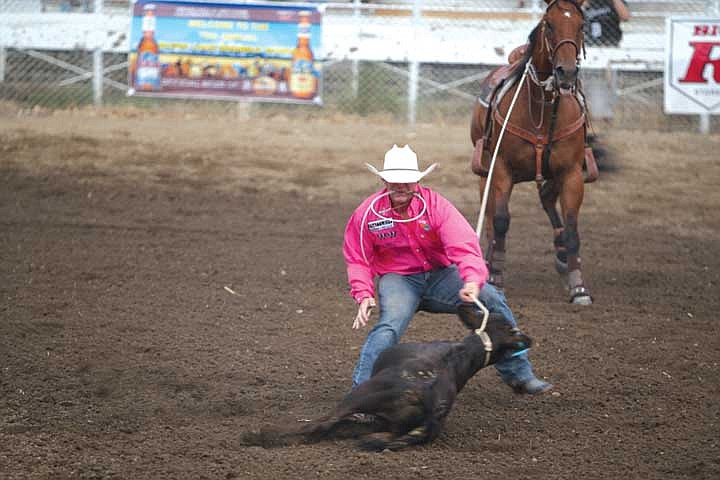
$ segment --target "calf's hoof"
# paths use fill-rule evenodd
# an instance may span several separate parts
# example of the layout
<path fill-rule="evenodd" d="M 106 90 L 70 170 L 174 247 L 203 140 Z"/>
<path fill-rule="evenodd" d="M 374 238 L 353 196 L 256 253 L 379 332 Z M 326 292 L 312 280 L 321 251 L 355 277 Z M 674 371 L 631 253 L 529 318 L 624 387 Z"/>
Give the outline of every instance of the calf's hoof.
<path fill-rule="evenodd" d="M 369 425 L 377 422 L 377 418 L 374 414 L 359 413 L 355 413 L 346 418 L 349 420 L 349 421 L 356 424 Z"/>

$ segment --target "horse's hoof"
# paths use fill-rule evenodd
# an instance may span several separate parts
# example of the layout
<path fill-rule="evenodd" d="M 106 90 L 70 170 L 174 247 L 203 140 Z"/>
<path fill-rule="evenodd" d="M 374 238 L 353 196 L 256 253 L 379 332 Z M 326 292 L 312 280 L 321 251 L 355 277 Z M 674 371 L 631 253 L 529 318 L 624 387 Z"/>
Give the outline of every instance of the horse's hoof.
<path fill-rule="evenodd" d="M 588 289 L 583 286 L 576 286 L 570 290 L 570 303 L 577 305 L 590 305 L 593 303 L 592 298 Z"/>
<path fill-rule="evenodd" d="M 555 266 L 557 273 L 562 274 L 568 273 L 568 264 L 559 259 L 560 258 L 555 257 Z"/>
<path fill-rule="evenodd" d="M 582 295 L 571 299 L 571 303 L 577 305 L 590 305 L 593 303 L 592 298 L 590 295 Z"/>

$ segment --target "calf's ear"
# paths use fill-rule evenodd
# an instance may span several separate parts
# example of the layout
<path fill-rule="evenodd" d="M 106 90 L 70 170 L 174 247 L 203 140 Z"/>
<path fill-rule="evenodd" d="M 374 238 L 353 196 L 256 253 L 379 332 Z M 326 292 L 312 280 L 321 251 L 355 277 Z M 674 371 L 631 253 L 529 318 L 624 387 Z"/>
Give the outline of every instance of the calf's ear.
<path fill-rule="evenodd" d="M 478 308 L 474 303 L 462 303 L 458 308 L 457 314 L 461 321 L 468 329 L 473 330 L 479 329 L 482 326 L 484 314 Z M 502 314 L 494 312 L 489 313 L 488 321 L 484 329 L 489 332 L 499 332 L 505 330 L 509 331 L 512 327 L 510 323 L 506 320 Z"/>

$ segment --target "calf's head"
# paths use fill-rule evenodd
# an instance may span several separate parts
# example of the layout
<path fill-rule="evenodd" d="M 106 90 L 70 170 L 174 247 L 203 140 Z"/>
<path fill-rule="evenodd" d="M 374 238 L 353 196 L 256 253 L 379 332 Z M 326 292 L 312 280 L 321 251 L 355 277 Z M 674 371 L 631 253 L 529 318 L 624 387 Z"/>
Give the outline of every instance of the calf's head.
<path fill-rule="evenodd" d="M 531 338 L 524 334 L 517 328 L 512 326 L 502 315 L 495 313 L 490 313 L 484 332 L 487 334 L 492 344 L 493 357 L 517 354 L 530 348 L 532 343 Z M 466 303 L 461 305 L 458 310 L 458 316 L 466 327 L 476 331 L 482 327 L 483 319 L 483 313 L 473 304 Z"/>

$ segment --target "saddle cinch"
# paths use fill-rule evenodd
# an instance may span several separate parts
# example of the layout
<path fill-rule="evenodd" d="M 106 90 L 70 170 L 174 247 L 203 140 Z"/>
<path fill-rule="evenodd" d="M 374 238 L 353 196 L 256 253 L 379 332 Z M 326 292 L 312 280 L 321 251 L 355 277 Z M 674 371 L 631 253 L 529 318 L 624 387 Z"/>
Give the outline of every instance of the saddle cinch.
<path fill-rule="evenodd" d="M 499 103 L 513 85 L 514 81 L 509 80 L 522 63 L 516 61 L 496 68 L 482 82 L 477 100 L 486 108 L 486 115 L 483 136 L 476 142 L 471 163 L 471 169 L 473 173 L 480 176 L 487 177 L 489 172 L 489 158 L 486 166 L 483 161 L 483 153 L 485 149 L 489 149 L 493 131 L 493 118 L 501 125 L 504 120 L 497 107 Z M 551 127 L 550 135 L 539 135 L 514 126 L 508 122 L 507 130 L 534 145 L 536 153 L 536 181 L 539 186 L 549 173 L 549 156 L 552 146 L 552 142 L 559 140 L 575 132 L 581 127 L 585 129 L 584 166 L 585 170 L 584 183 L 591 183 L 596 181 L 599 175 L 597 164 L 592 149 L 587 142 L 587 123 L 585 101 L 579 91 L 575 96 L 581 107 L 582 113 L 578 119 L 569 125 L 556 131 Z M 512 60 L 514 52 L 509 56 Z M 520 77 L 515 76 L 515 81 Z"/>

